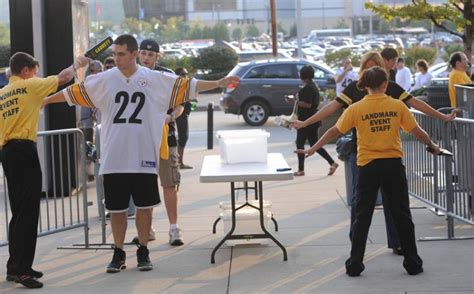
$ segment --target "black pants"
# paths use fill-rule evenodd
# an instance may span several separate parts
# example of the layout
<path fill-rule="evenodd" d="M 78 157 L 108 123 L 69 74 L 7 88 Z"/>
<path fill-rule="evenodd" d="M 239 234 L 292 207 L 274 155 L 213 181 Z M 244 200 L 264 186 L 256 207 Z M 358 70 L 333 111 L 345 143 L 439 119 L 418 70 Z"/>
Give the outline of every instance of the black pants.
<path fill-rule="evenodd" d="M 358 167 L 358 172 L 357 195 L 355 204 L 356 208 L 356 218 L 352 227 L 352 243 L 351 256 L 346 262 L 346 268 L 349 273 L 360 273 L 364 268 L 363 261 L 369 229 L 373 214 L 378 191 L 381 186 L 384 192 L 384 206 L 387 205 L 391 212 L 399 235 L 400 241 L 404 256 L 403 266 L 407 269 L 408 272 L 418 270 L 422 265 L 422 261 L 417 252 L 414 227 L 409 206 L 408 189 L 405 169 L 400 158 L 393 158 L 389 159 L 377 159 L 362 167 Z"/>
<path fill-rule="evenodd" d="M 176 119 L 176 123 L 178 132 L 178 146 L 182 148 L 184 148 L 185 147 L 188 140 L 189 134 L 189 130 L 188 119 L 189 115 L 185 113 L 183 113 Z"/>
<path fill-rule="evenodd" d="M 10 256 L 7 265 L 7 273 L 15 275 L 26 274 L 31 269 L 35 254 L 37 236 L 42 177 L 40 164 L 35 143 L 29 141 L 11 140 L 3 148 L 3 167 L 7 180 L 8 193 L 12 215 L 9 225 L 9 252 Z"/>
<path fill-rule="evenodd" d="M 305 143 L 308 139 L 310 146 L 312 146 L 317 142 L 318 138 L 318 129 L 319 127 L 316 123 L 315 125 L 311 125 L 307 127 L 299 129 L 297 131 L 296 145 L 297 149 L 304 149 Z M 330 165 L 334 163 L 334 161 L 328 153 L 324 148 L 319 148 L 316 152 L 326 160 Z M 298 154 L 298 171 L 304 171 L 304 167 L 305 155 L 303 154 Z"/>

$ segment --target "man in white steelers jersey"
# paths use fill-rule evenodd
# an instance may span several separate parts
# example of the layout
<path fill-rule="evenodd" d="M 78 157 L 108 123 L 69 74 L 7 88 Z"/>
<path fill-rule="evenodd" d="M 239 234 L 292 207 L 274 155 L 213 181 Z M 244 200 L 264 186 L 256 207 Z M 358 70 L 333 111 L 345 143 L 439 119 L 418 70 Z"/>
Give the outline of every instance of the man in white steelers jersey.
<path fill-rule="evenodd" d="M 126 267 L 123 246 L 127 224 L 127 210 L 131 196 L 137 208 L 136 223 L 139 240 L 139 247 L 137 251 L 138 270 L 147 271 L 153 269 L 147 246 L 152 216 L 152 208 L 160 203 L 157 180 L 157 165 L 159 161 L 163 127 L 167 110 L 192 98 L 198 92 L 226 86 L 230 83 L 238 82 L 240 78 L 232 76 L 214 81 L 198 81 L 148 69 L 137 64 L 138 46 L 136 39 L 130 35 L 121 35 L 114 42 L 113 50 L 116 67 L 107 71 L 88 77 L 83 83 L 75 84 L 47 98 L 44 104 L 66 101 L 71 105 L 75 104 L 93 108 L 98 108 L 101 112 L 101 166 L 99 172 L 104 178 L 105 205 L 111 216 L 111 224 L 115 247 L 112 261 L 107 267 L 107 272 L 112 273 L 119 272 Z"/>

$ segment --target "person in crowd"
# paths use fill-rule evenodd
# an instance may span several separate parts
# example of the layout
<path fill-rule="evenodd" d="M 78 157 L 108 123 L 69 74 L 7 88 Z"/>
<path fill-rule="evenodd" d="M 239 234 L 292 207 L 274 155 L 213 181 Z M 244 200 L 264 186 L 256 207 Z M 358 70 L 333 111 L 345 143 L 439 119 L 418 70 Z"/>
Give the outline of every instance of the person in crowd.
<path fill-rule="evenodd" d="M 398 58 L 398 52 L 394 48 L 388 47 L 383 49 L 380 53 L 383 59 L 383 63 L 385 69 L 389 75 L 389 80 L 395 82 L 396 80 L 396 65 Z"/>
<path fill-rule="evenodd" d="M 179 203 L 178 192 L 180 184 L 179 162 L 177 149 L 176 130 L 176 118 L 182 114 L 183 110 L 183 105 L 179 105 L 168 110 L 165 122 L 167 123 L 164 127 L 163 134 L 162 149 L 167 149 L 168 156 L 161 156 L 159 166 L 159 175 L 160 181 L 163 191 L 166 209 L 170 225 L 169 232 L 169 244 L 173 246 L 179 246 L 184 244 L 182 231 L 178 224 L 178 205 Z M 152 70 L 156 70 L 162 72 L 174 74 L 174 72 L 170 69 L 157 65 L 159 54 L 159 45 L 154 39 L 147 39 L 140 42 L 139 59 L 140 64 Z M 153 230 L 151 230 L 149 240 L 153 240 L 156 238 Z"/>
<path fill-rule="evenodd" d="M 403 156 L 400 135 L 400 130 L 411 133 L 419 140 L 432 149 L 434 154 L 440 154 L 440 148 L 432 142 L 430 137 L 417 123 L 414 117 L 401 100 L 394 99 L 386 94 L 388 84 L 388 73 L 382 68 L 378 66 L 365 70 L 357 83 L 358 87 L 368 92 L 366 96 L 358 102 L 349 106 L 332 128 L 327 131 L 317 143 L 307 150 L 296 150 L 300 154 L 310 156 L 331 140 L 347 132 L 352 128 L 356 129 L 358 135 L 357 146 L 358 150 L 357 163 L 359 174 L 356 191 L 357 195 L 355 205 L 356 216 L 353 226 L 352 246 L 349 259 L 345 263 L 347 275 L 354 277 L 360 275 L 365 268 L 363 261 L 369 229 L 374 210 L 378 189 L 382 188 L 385 194 L 385 204 L 392 214 L 399 235 L 404 257 L 403 265 L 409 275 L 416 275 L 423 272 L 423 262 L 417 251 L 415 235 L 415 228 L 410 211 L 407 178 L 402 160 Z"/>
<path fill-rule="evenodd" d="M 115 67 L 115 61 L 113 57 L 111 56 L 110 56 L 104 59 L 104 71 L 111 69 L 114 67 Z"/>
<path fill-rule="evenodd" d="M 174 75 L 152 70 L 137 64 L 138 52 L 138 43 L 132 35 L 124 34 L 114 40 L 113 50 L 116 67 L 98 75 L 91 76 L 82 83 L 75 84 L 45 99 L 45 104 L 67 101 L 71 105 L 79 105 L 99 109 L 102 115 L 101 138 L 101 164 L 99 173 L 104 177 L 105 208 L 111 213 L 111 224 L 114 241 L 114 253 L 111 261 L 105 271 L 109 273 L 117 273 L 126 268 L 126 254 L 123 248 L 127 225 L 127 212 L 131 196 L 137 208 L 136 220 L 139 242 L 137 252 L 137 266 L 139 271 L 148 271 L 154 269 L 149 257 L 148 242 L 152 219 L 152 208 L 161 202 L 158 188 L 157 171 L 160 157 L 165 156 L 167 151 L 160 148 L 162 144 L 162 133 L 168 110 L 189 100 L 198 92 L 226 86 L 230 83 L 240 81 L 237 76 L 229 76 L 219 80 L 205 81 L 180 77 Z"/>
<path fill-rule="evenodd" d="M 184 105 L 184 109 L 182 114 L 177 117 L 176 122 L 178 133 L 178 143 L 179 165 L 180 169 L 192 169 L 192 166 L 186 165 L 184 162 L 184 150 L 189 137 L 189 116 L 191 112 L 191 102 L 186 102 Z M 175 70 L 176 75 L 187 77 L 188 73 L 187 69 L 180 67 Z"/>
<path fill-rule="evenodd" d="M 94 110 L 90 108 L 82 107 L 80 109 L 80 115 L 79 120 L 76 127 L 80 128 L 84 135 L 85 142 L 94 142 L 93 138 L 94 134 L 93 135 L 94 121 Z M 103 66 L 101 62 L 97 60 L 92 60 L 89 64 L 88 68 L 86 72 L 86 77 L 95 74 L 99 73 L 103 71 Z M 93 181 L 94 177 L 92 171 L 88 171 L 88 179 Z M 92 166 L 92 162 L 89 158 L 87 161 L 87 166 L 90 167 Z"/>
<path fill-rule="evenodd" d="M 412 82 L 412 75 L 409 68 L 405 66 L 405 61 L 403 58 L 399 57 L 397 61 L 396 68 L 397 68 L 396 77 L 396 83 L 402 87 L 406 92 L 409 92 L 411 88 Z"/>
<path fill-rule="evenodd" d="M 74 78 L 77 68 L 86 66 L 89 62 L 88 58 L 82 56 L 77 58 L 73 65 L 63 70 L 56 76 L 41 78 L 36 77 L 39 63 L 33 56 L 23 52 L 17 52 L 10 58 L 9 63 L 11 74 L 8 85 L 0 90 L 0 142 L 3 168 L 7 181 L 9 202 L 12 214 L 8 229 L 9 253 L 9 258 L 7 262 L 7 281 L 14 281 L 20 283 L 28 288 L 42 288 L 44 284 L 37 280 L 43 276 L 42 272 L 33 270 L 32 266 L 36 249 L 40 201 L 42 184 L 42 173 L 36 145 L 39 115 L 42 102 L 47 95 L 56 91 L 59 86 L 67 83 Z"/>
<path fill-rule="evenodd" d="M 451 107 L 456 108 L 457 106 L 457 101 L 455 85 L 467 84 L 472 83 L 471 79 L 466 72 L 470 69 L 469 62 L 467 56 L 462 52 L 455 52 L 450 56 L 449 65 L 451 66 L 452 70 L 449 75 L 449 98 L 451 103 Z"/>
<path fill-rule="evenodd" d="M 340 68 L 336 71 L 336 95 L 339 96 L 342 92 L 352 81 L 357 81 L 358 77 L 357 73 L 353 70 L 351 58 L 345 58 L 342 63 Z"/>
<path fill-rule="evenodd" d="M 304 120 L 312 116 L 317 112 L 320 98 L 318 87 L 314 82 L 314 67 L 305 64 L 300 71 L 300 79 L 304 82 L 304 87 L 297 93 L 297 99 L 292 99 L 286 98 L 286 101 L 291 104 L 297 103 L 297 114 L 299 119 Z M 304 149 L 305 141 L 309 141 L 310 145 L 314 145 L 318 138 L 318 131 L 320 124 L 313 124 L 297 130 L 296 145 L 297 149 Z M 328 175 L 333 175 L 336 170 L 338 165 L 323 147 L 322 149 L 317 150 L 318 154 L 326 160 L 330 166 L 329 169 Z M 304 176 L 305 172 L 304 168 L 305 156 L 302 154 L 298 154 L 298 171 L 293 174 L 296 176 Z"/>
<path fill-rule="evenodd" d="M 352 82 L 343 92 L 339 97 L 322 108 L 315 114 L 304 121 L 298 120 L 293 123 L 293 126 L 298 129 L 318 122 L 329 116 L 338 110 L 343 107 L 347 107 L 363 99 L 364 96 L 367 95 L 367 91 L 361 90 L 357 87 L 357 82 Z M 412 107 L 420 111 L 444 121 L 451 121 L 456 117 L 456 113 L 444 114 L 437 111 L 424 102 L 412 96 L 406 92 L 397 84 L 389 79 L 386 94 L 391 97 L 402 101 Z M 388 247 L 392 249 L 393 253 L 400 255 L 402 252 L 400 244 L 390 211 L 384 206 L 384 212 L 387 231 Z M 378 52 L 369 52 L 362 56 L 359 77 L 366 70 L 372 67 L 377 66 L 384 67 L 387 71 L 387 58 L 383 58 Z M 350 203 L 356 203 L 357 200 L 356 187 L 358 172 L 356 161 L 357 155 L 357 150 L 355 147 L 349 155 L 349 162 L 351 167 L 352 181 L 352 198 Z M 355 220 L 355 205 L 351 205 L 351 221 L 350 238 L 352 238 L 352 225 Z M 357 135 L 354 129 L 352 133 L 354 142 L 357 143 Z M 393 58 L 388 61 L 392 63 Z"/>
<path fill-rule="evenodd" d="M 418 70 L 420 74 L 415 78 L 415 83 L 411 90 L 412 91 L 420 89 L 430 84 L 432 78 L 433 78 L 432 74 L 428 72 L 428 64 L 426 60 L 422 59 L 421 59 L 416 62 L 417 71 Z"/>

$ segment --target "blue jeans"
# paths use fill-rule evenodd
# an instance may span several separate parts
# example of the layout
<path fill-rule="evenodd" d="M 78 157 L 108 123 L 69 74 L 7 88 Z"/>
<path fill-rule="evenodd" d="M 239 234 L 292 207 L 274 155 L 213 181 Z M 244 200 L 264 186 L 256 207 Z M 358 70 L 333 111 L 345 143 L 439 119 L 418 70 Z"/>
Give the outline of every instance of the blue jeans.
<path fill-rule="evenodd" d="M 352 241 L 352 236 L 353 224 L 355 220 L 356 214 L 355 207 L 357 191 L 358 174 L 357 159 L 357 152 L 354 152 L 349 155 L 349 161 L 351 169 L 352 175 L 352 198 L 350 202 L 351 206 L 351 223 L 349 236 Z M 400 241 L 391 212 L 389 210 L 388 205 L 384 204 L 383 207 L 387 234 L 387 240 L 388 248 L 396 248 L 400 247 Z M 382 198 L 383 204 L 386 198 L 382 189 Z"/>

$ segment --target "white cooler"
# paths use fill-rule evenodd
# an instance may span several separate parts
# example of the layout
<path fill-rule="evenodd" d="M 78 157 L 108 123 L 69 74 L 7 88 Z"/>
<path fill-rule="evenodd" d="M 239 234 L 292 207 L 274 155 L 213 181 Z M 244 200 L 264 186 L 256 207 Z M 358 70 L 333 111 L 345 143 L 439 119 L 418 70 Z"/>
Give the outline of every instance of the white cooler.
<path fill-rule="evenodd" d="M 236 211 L 236 226 L 233 235 L 258 234 L 262 234 L 264 233 L 260 226 L 259 211 L 251 207 L 245 207 Z M 221 202 L 220 207 L 222 210 L 220 217 L 223 221 L 225 235 L 229 232 L 232 226 L 232 221 L 231 202 Z M 270 239 L 236 239 L 234 240 L 226 240 L 226 245 L 229 246 L 253 244 L 258 244 L 267 245 L 269 240 Z M 263 205 L 264 207 L 264 220 L 265 228 L 269 229 L 269 225 L 272 215 L 270 210 L 271 206 L 271 201 L 264 201 Z M 255 206 L 259 206 L 258 200 L 250 200 L 249 203 Z M 236 203 L 236 207 L 238 207 L 244 203 Z"/>
<path fill-rule="evenodd" d="M 258 162 L 267 162 L 267 142 L 269 135 L 271 134 L 261 129 L 257 129 L 253 130 L 243 130 L 221 131 L 217 131 L 217 138 L 219 139 L 220 153 L 221 159 L 223 163 L 228 164 Z"/>

